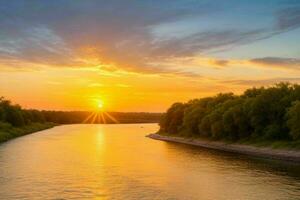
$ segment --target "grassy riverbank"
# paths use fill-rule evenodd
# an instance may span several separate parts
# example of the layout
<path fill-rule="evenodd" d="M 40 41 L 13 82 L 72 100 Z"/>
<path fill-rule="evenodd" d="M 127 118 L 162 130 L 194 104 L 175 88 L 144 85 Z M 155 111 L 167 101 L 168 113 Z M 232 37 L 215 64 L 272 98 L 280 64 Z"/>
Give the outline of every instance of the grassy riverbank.
<path fill-rule="evenodd" d="M 155 134 L 170 137 L 175 137 L 184 138 L 190 140 L 197 140 L 211 142 L 221 142 L 227 144 L 247 145 L 250 146 L 262 148 L 278 149 L 287 150 L 296 150 L 300 151 L 300 142 L 299 140 L 295 141 L 289 140 L 267 140 L 252 138 L 247 138 L 236 141 L 229 140 L 223 139 L 219 139 L 219 140 L 211 138 L 205 137 L 198 137 L 191 134 L 177 133 L 179 134 L 171 134 L 163 132 L 159 132 Z"/>
<path fill-rule="evenodd" d="M 248 143 L 250 141 L 237 143 L 238 142 L 232 142 L 208 139 L 206 138 L 184 137 L 176 135 L 177 136 L 168 134 L 161 133 L 159 134 L 151 134 L 146 137 L 158 140 L 173 142 L 191 145 L 211 149 L 247 155 L 272 159 L 276 159 L 296 162 L 300 164 L 300 152 L 299 143 L 296 143 L 292 146 L 290 142 L 286 143 L 282 141 L 279 144 L 277 141 L 273 143 L 269 141 L 265 143 Z"/>
<path fill-rule="evenodd" d="M 300 152 L 300 141 L 286 141 L 274 140 L 269 141 L 261 140 L 263 141 L 255 140 L 242 140 L 235 143 L 240 144 L 249 145 L 257 147 L 265 147 L 275 149 L 293 150 L 299 150 Z"/>
<path fill-rule="evenodd" d="M 23 126 L 19 127 L 15 127 L 7 123 L 0 122 L 0 143 L 7 141 L 14 138 L 32 133 L 50 128 L 54 127 L 56 124 L 50 122 L 40 123 L 33 123 Z"/>

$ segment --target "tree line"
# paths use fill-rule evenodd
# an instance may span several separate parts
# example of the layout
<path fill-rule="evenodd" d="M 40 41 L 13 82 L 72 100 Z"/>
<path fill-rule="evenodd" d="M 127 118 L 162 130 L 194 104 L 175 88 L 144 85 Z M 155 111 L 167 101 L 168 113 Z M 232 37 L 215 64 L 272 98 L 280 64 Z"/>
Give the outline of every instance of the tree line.
<path fill-rule="evenodd" d="M 212 97 L 196 99 L 190 101 L 186 103 L 174 103 L 163 116 L 160 122 L 160 132 L 177 135 L 204 137 L 215 139 L 222 139 L 234 141 L 251 139 L 268 140 L 300 140 L 300 85 L 287 83 L 279 83 L 273 86 L 247 89 L 242 95 L 235 95 L 232 93 L 222 93 Z"/>
<path fill-rule="evenodd" d="M 53 122 L 59 124 L 69 124 L 92 123 L 109 123 L 107 124 L 116 123 L 155 123 L 159 122 L 162 113 L 135 112 L 103 112 L 103 114 L 104 122 L 102 118 L 101 119 L 101 114 L 96 112 L 82 111 L 39 111 L 44 117 L 46 121 L 51 122 Z"/>
<path fill-rule="evenodd" d="M 0 97 L 0 124 L 8 124 L 14 127 L 20 127 L 28 125 L 34 123 L 41 123 L 52 122 L 58 124 L 66 124 L 83 123 L 85 119 L 91 116 L 91 112 L 83 111 L 52 111 L 29 109 L 22 109 L 18 104 L 13 104 L 8 100 L 3 97 Z M 116 121 L 120 123 L 145 123 L 158 122 L 161 116 L 161 113 L 139 113 L 131 112 L 127 113 L 119 112 L 109 112 L 108 114 L 116 120 L 112 120 L 111 118 L 106 117 L 105 122 L 108 123 L 116 123 Z M 104 123 L 100 120 L 95 120 L 93 121 L 86 121 L 85 123 Z"/>

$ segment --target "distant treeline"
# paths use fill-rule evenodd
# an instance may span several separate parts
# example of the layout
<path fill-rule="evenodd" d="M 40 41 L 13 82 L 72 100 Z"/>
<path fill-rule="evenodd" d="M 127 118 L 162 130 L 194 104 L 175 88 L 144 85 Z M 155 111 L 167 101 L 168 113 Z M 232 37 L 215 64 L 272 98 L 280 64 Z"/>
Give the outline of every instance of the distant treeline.
<path fill-rule="evenodd" d="M 229 93 L 218 94 L 217 96 L 191 100 L 186 103 L 176 103 L 171 106 L 163 116 L 160 122 L 160 132 L 169 134 L 202 137 L 206 137 L 216 139 L 222 139 L 234 141 L 251 139 L 264 140 L 289 140 L 291 141 L 300 140 L 300 85 L 296 84 L 280 83 L 274 86 L 266 88 L 264 87 L 248 89 L 241 95 L 236 95 Z"/>
<path fill-rule="evenodd" d="M 22 109 L 19 105 L 15 105 L 1 96 L 0 101 L 0 123 L 7 123 L 15 127 L 20 127 L 34 123 L 40 123 L 51 122 L 59 124 L 87 123 L 104 123 L 101 115 L 100 114 L 82 111 L 42 111 L 30 109 Z M 105 123 L 145 123 L 158 122 L 161 116 L 161 113 L 134 113 L 111 112 L 102 114 L 105 119 Z"/>
<path fill-rule="evenodd" d="M 96 112 L 78 111 L 39 111 L 43 117 L 45 121 L 52 122 L 60 124 L 69 124 L 92 123 L 109 123 L 107 124 L 116 123 L 155 123 L 159 122 L 162 114 L 160 113 L 135 112 L 103 112 L 102 117 L 101 114 Z M 31 109 L 26 111 L 32 111 Z"/>

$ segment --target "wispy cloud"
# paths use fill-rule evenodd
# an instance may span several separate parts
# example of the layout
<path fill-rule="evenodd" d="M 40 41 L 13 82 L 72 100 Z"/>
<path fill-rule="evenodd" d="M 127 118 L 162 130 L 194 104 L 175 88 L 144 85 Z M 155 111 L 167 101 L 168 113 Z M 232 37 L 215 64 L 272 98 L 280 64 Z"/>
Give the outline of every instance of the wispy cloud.
<path fill-rule="evenodd" d="M 287 69 L 300 70 L 300 59 L 294 58 L 289 58 L 271 57 L 266 57 L 262 58 L 256 58 L 249 61 L 255 64 L 264 65 L 262 66 L 273 68 L 271 67 Z"/>
<path fill-rule="evenodd" d="M 300 78 L 296 77 L 296 78 L 283 77 L 280 77 L 276 78 L 265 79 L 249 80 L 232 80 L 220 81 L 226 84 L 240 85 L 249 87 L 254 86 L 263 86 L 272 85 L 276 83 L 283 82 L 298 83 L 300 82 Z"/>
<path fill-rule="evenodd" d="M 294 5 L 291 7 L 283 8 L 277 12 L 277 24 L 278 29 L 282 30 L 298 28 L 300 25 L 300 6 L 298 5 Z"/>
<path fill-rule="evenodd" d="M 148 1 L 110 1 L 105 4 L 95 1 L 79 1 L 73 2 L 65 0 L 58 4 L 54 1 L 40 2 L 26 2 L 12 1 L 0 4 L 0 60 L 1 66 L 20 68 L 25 68 L 44 66 L 67 67 L 97 67 L 102 66 L 101 70 L 112 72 L 120 70 L 140 73 L 159 74 L 168 74 L 187 76 L 202 76 L 201 70 L 196 71 L 189 69 L 184 65 L 176 65 L 169 62 L 175 58 L 196 58 L 200 54 L 205 57 L 214 52 L 225 51 L 234 47 L 259 41 L 299 27 L 299 3 L 291 5 L 287 2 L 281 3 L 274 7 L 264 8 L 262 3 L 254 2 L 252 6 L 258 6 L 261 11 L 265 9 L 271 10 L 274 15 L 265 16 L 273 19 L 275 24 L 271 24 L 262 17 L 258 26 L 255 22 L 256 18 L 255 14 L 249 13 L 249 18 L 243 19 L 242 24 L 249 23 L 247 27 L 238 25 L 242 22 L 234 21 L 230 18 L 226 21 L 228 15 L 232 14 L 227 6 L 221 3 L 201 1 L 188 1 L 178 0 L 170 2 Z M 270 58 L 256 59 L 250 61 L 254 63 L 275 66 L 275 62 L 280 63 L 287 67 L 298 68 L 298 60 L 275 60 Z M 180 21 L 185 25 L 176 28 L 173 34 L 168 33 L 165 37 L 160 38 L 162 31 L 154 31 L 158 26 L 167 30 L 171 23 L 175 24 Z M 215 58 L 211 60 L 211 65 L 218 67 L 230 66 L 230 60 Z M 235 2 L 236 6 L 246 10 L 247 6 L 240 2 Z M 224 19 L 216 18 L 222 14 Z M 191 19 L 200 19 L 192 23 Z M 188 31 L 189 27 L 193 27 L 193 31 Z M 209 25 L 203 25 L 208 20 Z"/>

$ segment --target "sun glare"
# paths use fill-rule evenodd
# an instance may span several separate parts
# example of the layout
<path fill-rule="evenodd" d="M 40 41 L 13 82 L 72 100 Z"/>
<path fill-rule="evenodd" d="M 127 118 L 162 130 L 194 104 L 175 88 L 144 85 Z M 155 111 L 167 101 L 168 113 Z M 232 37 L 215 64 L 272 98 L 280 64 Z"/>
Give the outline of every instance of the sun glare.
<path fill-rule="evenodd" d="M 110 113 L 105 110 L 107 109 L 104 109 L 105 105 L 103 101 L 98 99 L 97 100 L 95 99 L 94 105 L 97 109 L 93 111 L 84 119 L 82 123 L 100 124 L 115 123 L 119 123 L 119 121 Z"/>
<path fill-rule="evenodd" d="M 97 104 L 98 111 L 99 110 L 103 110 L 104 105 L 102 101 L 98 101 Z"/>

